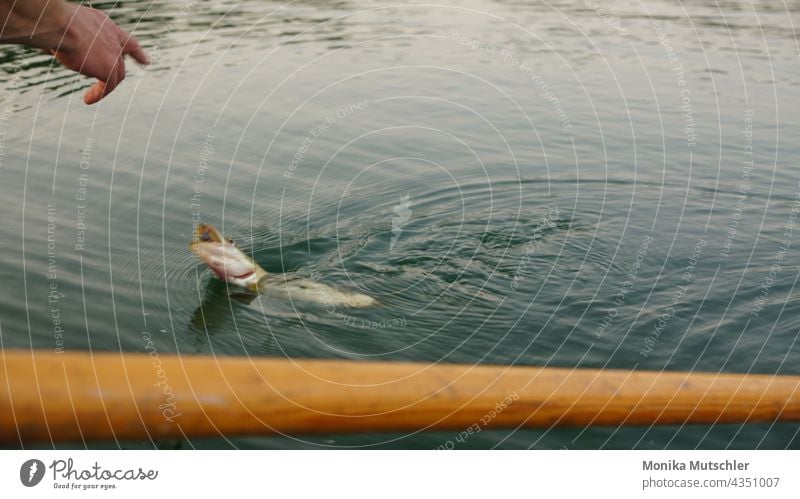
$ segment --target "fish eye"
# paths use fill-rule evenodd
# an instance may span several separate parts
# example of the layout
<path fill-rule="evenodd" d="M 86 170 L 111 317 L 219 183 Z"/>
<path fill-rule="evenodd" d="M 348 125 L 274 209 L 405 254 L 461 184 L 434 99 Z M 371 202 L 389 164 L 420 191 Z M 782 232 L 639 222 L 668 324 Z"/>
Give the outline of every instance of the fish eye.
<path fill-rule="evenodd" d="M 210 240 L 210 236 L 208 232 L 206 231 L 207 232 L 203 232 L 203 234 L 201 236 L 201 240 L 204 241 L 208 241 Z"/>

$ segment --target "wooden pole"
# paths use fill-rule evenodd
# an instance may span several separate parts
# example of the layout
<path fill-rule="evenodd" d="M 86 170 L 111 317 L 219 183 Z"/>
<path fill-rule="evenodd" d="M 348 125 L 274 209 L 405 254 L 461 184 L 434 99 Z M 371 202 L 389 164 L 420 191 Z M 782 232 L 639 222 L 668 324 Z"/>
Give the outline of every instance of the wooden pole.
<path fill-rule="evenodd" d="M 466 431 L 470 428 L 532 427 L 800 421 L 800 376 L 787 376 L 549 368 L 381 362 L 367 362 L 103 353 L 60 353 L 0 350 L 0 440 L 13 442 L 184 437 L 397 431 L 446 429 Z"/>

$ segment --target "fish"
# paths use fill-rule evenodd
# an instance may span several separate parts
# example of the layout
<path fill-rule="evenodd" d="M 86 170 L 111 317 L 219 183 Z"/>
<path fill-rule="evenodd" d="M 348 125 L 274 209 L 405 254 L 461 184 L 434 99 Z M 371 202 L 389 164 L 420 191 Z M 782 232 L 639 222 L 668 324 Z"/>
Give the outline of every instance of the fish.
<path fill-rule="evenodd" d="M 298 300 L 319 303 L 329 306 L 339 306 L 362 308 L 375 306 L 378 302 L 372 297 L 359 293 L 339 290 L 320 282 L 290 274 L 269 274 L 238 247 L 232 239 L 226 237 L 212 225 L 201 223 L 196 228 L 190 249 L 198 258 L 208 266 L 218 279 L 232 284 L 256 294 L 293 300 Z"/>
<path fill-rule="evenodd" d="M 190 246 L 191 251 L 203 261 L 220 280 L 226 281 L 255 293 L 259 290 L 259 282 L 268 274 L 262 268 L 236 246 L 232 239 L 225 238 L 215 227 L 202 223 L 197 226 L 194 238 Z"/>

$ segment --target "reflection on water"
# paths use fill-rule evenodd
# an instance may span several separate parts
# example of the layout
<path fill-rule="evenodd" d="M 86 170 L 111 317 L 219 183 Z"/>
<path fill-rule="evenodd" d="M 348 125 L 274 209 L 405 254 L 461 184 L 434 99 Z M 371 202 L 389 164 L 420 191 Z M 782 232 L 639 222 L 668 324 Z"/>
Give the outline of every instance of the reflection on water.
<path fill-rule="evenodd" d="M 83 107 L 79 92 L 92 82 L 59 67 L 47 55 L 15 47 L 0 47 L 4 106 L 0 121 L 0 187 L 6 204 L 1 225 L 2 346 L 142 351 L 144 332 L 161 353 L 271 356 L 778 373 L 798 373 L 796 244 L 792 229 L 800 188 L 796 176 L 799 93 L 797 6 L 771 2 L 630 3 L 466 1 L 437 6 L 378 2 L 214 2 L 123 1 L 94 4 L 137 35 L 155 60 L 146 70 L 129 64 L 127 80 L 97 107 Z M 797 428 L 785 424 L 481 432 L 465 447 L 603 448 L 798 448 Z M 270 273 L 293 272 L 376 297 L 381 306 L 357 310 L 240 294 L 215 278 L 187 251 L 194 225 L 199 219 L 218 226 Z M 437 447 L 453 435 L 431 434 L 302 438 L 218 439 L 135 443 L 131 447 Z"/>

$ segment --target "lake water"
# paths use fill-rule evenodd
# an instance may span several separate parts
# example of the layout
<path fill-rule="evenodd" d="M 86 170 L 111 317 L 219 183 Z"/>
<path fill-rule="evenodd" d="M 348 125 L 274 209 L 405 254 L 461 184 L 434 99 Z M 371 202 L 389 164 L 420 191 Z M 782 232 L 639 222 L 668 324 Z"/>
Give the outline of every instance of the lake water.
<path fill-rule="evenodd" d="M 466 0 L 438 6 L 360 1 L 267 1 L 143 2 L 94 3 L 138 36 L 155 61 L 146 71 L 129 62 L 128 78 L 110 97 L 92 108 L 82 104 L 81 93 L 90 83 L 33 51 L 3 46 L 0 187 L 4 199 L 0 242 L 1 346 L 23 348 L 145 352 L 145 331 L 161 353 L 299 357 L 634 369 L 800 374 L 799 232 L 794 230 L 800 205 L 800 54 L 798 2 L 540 2 Z M 797 424 L 482 431 L 456 448 L 800 448 Z M 322 282 L 373 295 L 381 306 L 361 311 L 265 298 L 248 301 L 235 296 L 189 253 L 188 246 L 197 220 L 217 225 L 268 271 L 316 274 Z M 437 448 L 459 432 L 431 433 L 99 443 L 91 446 L 138 448 Z"/>

